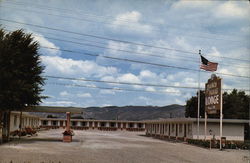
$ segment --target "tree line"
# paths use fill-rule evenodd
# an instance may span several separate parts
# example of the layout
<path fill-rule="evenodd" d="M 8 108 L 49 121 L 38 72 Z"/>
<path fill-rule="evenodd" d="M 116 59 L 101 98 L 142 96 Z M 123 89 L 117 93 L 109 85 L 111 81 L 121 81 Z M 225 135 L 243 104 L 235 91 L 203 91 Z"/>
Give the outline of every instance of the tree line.
<path fill-rule="evenodd" d="M 250 107 L 249 109 L 250 99 L 250 95 L 248 95 L 243 91 L 239 91 L 235 89 L 230 93 L 224 92 L 223 95 L 223 118 L 228 119 L 249 119 L 249 113 Z M 188 117 L 196 118 L 197 116 L 198 102 L 198 97 L 196 96 L 192 96 L 191 98 L 186 101 L 186 105 L 185 116 Z M 200 115 L 203 119 L 204 118 L 205 110 L 205 91 L 200 91 Z M 219 114 L 215 114 L 217 115 L 209 115 L 209 118 L 219 118 Z"/>

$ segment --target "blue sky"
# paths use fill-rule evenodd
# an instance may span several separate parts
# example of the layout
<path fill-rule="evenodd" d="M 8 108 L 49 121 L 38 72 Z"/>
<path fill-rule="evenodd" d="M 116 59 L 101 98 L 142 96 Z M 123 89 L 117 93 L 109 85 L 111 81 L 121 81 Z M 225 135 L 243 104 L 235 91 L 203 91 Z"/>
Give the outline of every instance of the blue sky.
<path fill-rule="evenodd" d="M 51 97 L 43 101 L 42 105 L 61 106 L 78 106 L 83 107 L 116 105 L 120 106 L 129 105 L 153 105 L 162 106 L 172 104 L 185 104 L 186 100 L 197 93 L 195 89 L 178 88 L 179 86 L 190 87 L 198 87 L 199 76 L 197 71 L 184 69 L 160 67 L 142 64 L 108 59 L 102 56 L 121 58 L 199 70 L 199 49 L 208 60 L 219 63 L 218 72 L 223 79 L 223 88 L 230 89 L 234 88 L 241 89 L 249 89 L 250 79 L 222 74 L 231 74 L 241 76 L 250 76 L 250 19 L 250 5 L 248 1 L 162 1 L 141 0 L 135 1 L 110 0 L 84 1 L 69 0 L 60 1 L 52 0 L 34 1 L 28 0 L 6 1 L 0 0 L 0 16 L 2 27 L 10 31 L 21 28 L 34 34 L 34 38 L 44 47 L 49 47 L 55 49 L 40 48 L 42 64 L 46 66 L 44 75 L 119 82 L 178 86 L 176 87 L 162 87 L 127 85 L 70 80 L 47 78 L 43 94 Z M 211 74 L 201 70 L 200 75 L 200 82 L 202 88 Z M 62 51 L 63 49 L 99 55 L 96 57 Z M 90 87 L 120 88 L 134 91 L 119 90 L 79 87 L 71 85 L 78 85 Z M 68 32 L 58 31 L 27 25 L 26 23 L 63 30 Z M 87 34 L 111 39 L 103 39 L 86 36 Z M 133 42 L 139 44 L 131 44 L 113 40 L 119 40 Z M 154 45 L 154 47 L 144 46 L 140 44 Z M 5 20 L 20 22 L 24 24 L 10 22 Z M 67 84 L 67 85 L 56 85 L 52 83 Z"/>

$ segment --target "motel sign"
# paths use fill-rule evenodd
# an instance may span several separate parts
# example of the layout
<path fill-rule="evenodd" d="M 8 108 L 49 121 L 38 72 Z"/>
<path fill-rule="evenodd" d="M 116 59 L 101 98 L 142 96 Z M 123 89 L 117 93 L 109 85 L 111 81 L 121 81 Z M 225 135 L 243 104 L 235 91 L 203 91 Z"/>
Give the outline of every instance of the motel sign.
<path fill-rule="evenodd" d="M 217 77 L 216 75 L 212 75 L 210 79 L 208 79 L 208 81 L 205 86 L 205 109 L 208 114 L 215 114 L 219 113 L 221 105 L 221 78 Z"/>

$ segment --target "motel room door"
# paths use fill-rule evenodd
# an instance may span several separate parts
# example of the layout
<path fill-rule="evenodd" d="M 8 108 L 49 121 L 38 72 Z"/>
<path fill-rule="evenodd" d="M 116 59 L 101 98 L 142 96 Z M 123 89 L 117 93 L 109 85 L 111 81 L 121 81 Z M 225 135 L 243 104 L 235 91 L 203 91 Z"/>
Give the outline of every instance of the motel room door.
<path fill-rule="evenodd" d="M 60 127 L 63 127 L 63 121 L 60 121 Z"/>

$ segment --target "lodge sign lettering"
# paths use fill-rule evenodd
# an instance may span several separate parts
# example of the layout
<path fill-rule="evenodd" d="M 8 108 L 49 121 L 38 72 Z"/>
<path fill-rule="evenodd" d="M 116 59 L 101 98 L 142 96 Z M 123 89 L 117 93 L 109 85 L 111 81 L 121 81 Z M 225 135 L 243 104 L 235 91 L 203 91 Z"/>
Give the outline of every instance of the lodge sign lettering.
<path fill-rule="evenodd" d="M 221 101 L 221 78 L 218 77 L 214 75 L 212 75 L 211 80 L 210 78 L 206 84 L 205 89 L 205 109 L 208 114 L 215 114 L 219 113 Z"/>

